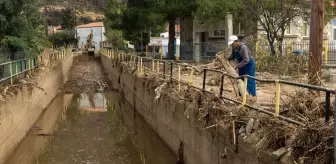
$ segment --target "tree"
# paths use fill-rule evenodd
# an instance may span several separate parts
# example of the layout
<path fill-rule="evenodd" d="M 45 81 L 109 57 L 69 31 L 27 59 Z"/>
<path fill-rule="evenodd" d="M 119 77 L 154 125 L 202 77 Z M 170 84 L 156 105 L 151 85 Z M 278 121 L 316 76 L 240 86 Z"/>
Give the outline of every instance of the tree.
<path fill-rule="evenodd" d="M 59 32 L 58 32 L 53 35 L 50 35 L 49 38 L 50 41 L 53 41 L 54 45 L 54 46 L 59 47 L 63 47 L 61 46 L 68 47 L 70 45 L 74 44 L 75 40 L 75 30 L 64 30 Z"/>
<path fill-rule="evenodd" d="M 40 13 L 36 4 L 38 2 L 35 0 L 13 0 L 9 1 L 0 1 L 0 51 L 7 51 L 14 55 L 17 51 L 26 52 L 41 52 L 44 48 L 44 47 L 49 45 L 45 37 L 43 27 L 43 22 L 41 18 L 41 13 Z"/>
<path fill-rule="evenodd" d="M 307 3 L 295 0 L 280 0 L 276 1 L 272 0 L 261 0 L 257 2 L 257 4 L 255 0 L 248 0 L 243 4 L 243 8 L 249 13 L 249 18 L 257 21 L 262 28 L 266 31 L 267 39 L 269 43 L 271 50 L 271 54 L 276 55 L 276 50 L 274 44 L 277 40 L 278 46 L 279 54 L 282 54 L 282 45 L 286 28 L 291 22 L 294 18 L 306 15 L 307 8 Z"/>
<path fill-rule="evenodd" d="M 257 23 L 266 33 L 267 39 L 269 43 L 271 49 L 271 53 L 275 56 L 276 52 L 275 42 L 279 43 L 278 50 L 281 55 L 282 51 L 282 44 L 286 28 L 295 17 L 309 17 L 311 4 L 305 1 L 291 0 L 233 0 L 229 1 L 215 0 L 211 1 L 201 0 L 197 0 L 198 6 L 199 6 L 195 14 L 196 17 L 202 21 L 200 22 L 211 24 L 220 20 L 224 20 L 225 16 L 228 12 L 232 14 L 235 21 L 247 24 L 245 27 L 251 27 L 251 23 Z M 325 12 L 329 16 L 324 20 L 327 22 L 335 16 L 334 8 L 331 5 L 329 0 L 325 0 L 326 8 Z"/>
<path fill-rule="evenodd" d="M 175 28 L 176 20 L 178 17 L 189 16 L 196 10 L 197 6 L 194 0 L 156 0 L 155 3 L 154 7 L 152 10 L 157 14 L 161 14 L 166 21 L 167 19 L 169 26 L 169 32 L 168 53 L 168 59 L 175 59 L 174 52 L 175 32 L 176 34 Z"/>
<path fill-rule="evenodd" d="M 323 30 L 324 12 L 323 14 L 324 7 L 324 3 L 320 1 L 312 0 L 311 5 L 312 3 L 311 14 L 311 25 L 310 29 L 309 54 L 309 66 L 308 71 L 309 69 L 308 83 L 314 85 L 321 85 L 321 80 L 320 82 L 319 78 L 321 74 L 322 56 L 323 38 Z"/>
<path fill-rule="evenodd" d="M 70 8 L 65 8 L 67 9 L 62 9 L 62 21 L 61 25 L 63 29 L 67 29 L 68 30 L 73 29 L 76 25 L 76 20 L 75 20 L 76 18 L 74 10 Z"/>
<path fill-rule="evenodd" d="M 115 28 L 123 31 L 123 37 L 135 43 L 135 45 L 140 45 L 143 52 L 143 46 L 149 43 L 151 34 L 157 35 L 158 33 L 162 32 L 167 21 L 169 24 L 169 43 L 168 58 L 174 59 L 175 24 L 175 21 L 178 17 L 183 16 L 191 15 L 194 10 L 196 6 L 193 0 L 182 0 L 178 1 L 174 0 L 129 0 L 126 6 L 121 7 L 115 4 L 123 4 L 119 1 L 115 0 L 110 0 L 106 3 L 108 3 L 107 12 L 104 13 L 107 19 L 110 27 L 114 26 Z"/>
<path fill-rule="evenodd" d="M 107 6 L 105 10 L 105 15 L 106 19 L 104 21 L 105 30 L 106 30 L 105 34 L 109 42 L 110 41 L 113 45 L 114 46 L 119 48 L 123 47 L 123 43 L 124 39 L 123 36 L 122 31 L 120 28 L 121 23 L 122 21 L 123 13 L 126 7 L 126 4 L 120 1 L 114 0 L 108 0 L 107 2 Z"/>
<path fill-rule="evenodd" d="M 107 2 L 108 6 L 105 11 L 105 27 L 108 29 L 107 32 L 110 35 L 116 35 L 109 38 L 116 38 L 120 36 L 120 32 L 117 31 L 122 31 L 122 37 L 128 40 L 133 42 L 138 49 L 140 46 L 142 53 L 144 49 L 144 45 L 148 44 L 150 40 L 150 34 L 152 33 L 156 34 L 163 29 L 164 22 L 161 15 L 153 12 L 153 8 L 154 0 L 129 0 L 127 4 L 121 1 L 115 0 L 110 0 Z"/>

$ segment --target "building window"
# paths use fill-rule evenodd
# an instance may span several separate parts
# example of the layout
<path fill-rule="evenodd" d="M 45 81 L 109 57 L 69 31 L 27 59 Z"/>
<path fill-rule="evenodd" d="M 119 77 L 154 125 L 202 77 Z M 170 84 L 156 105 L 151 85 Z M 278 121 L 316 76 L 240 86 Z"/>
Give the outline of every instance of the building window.
<path fill-rule="evenodd" d="M 334 28 L 333 31 L 333 40 L 336 40 L 336 28 Z"/>
<path fill-rule="evenodd" d="M 285 34 L 291 34 L 291 23 L 289 23 L 286 27 Z"/>
<path fill-rule="evenodd" d="M 308 36 L 308 26 L 307 22 L 304 22 L 302 26 L 302 35 L 304 36 Z"/>
<path fill-rule="evenodd" d="M 213 34 L 213 35 L 217 37 L 218 36 L 224 36 L 225 35 L 225 31 L 223 30 L 215 30 Z"/>
<path fill-rule="evenodd" d="M 220 36 L 220 34 L 218 30 L 215 30 L 214 32 L 214 36 Z"/>
<path fill-rule="evenodd" d="M 221 30 L 221 36 L 224 36 L 225 35 L 225 31 L 223 30 Z"/>

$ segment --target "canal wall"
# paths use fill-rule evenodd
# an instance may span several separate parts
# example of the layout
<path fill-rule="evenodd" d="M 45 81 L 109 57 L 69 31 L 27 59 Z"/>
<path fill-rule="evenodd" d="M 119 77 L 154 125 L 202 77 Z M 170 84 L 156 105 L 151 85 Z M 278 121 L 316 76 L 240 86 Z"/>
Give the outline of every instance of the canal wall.
<path fill-rule="evenodd" d="M 27 87 L 23 87 L 22 90 L 17 90 L 16 94 L 6 98 L 6 100 L 0 103 L 0 164 L 4 163 L 14 151 L 19 144 L 27 134 L 42 113 L 56 96 L 59 88 L 63 83 L 66 80 L 67 74 L 72 64 L 73 60 L 73 55 L 69 51 L 65 58 L 59 60 L 54 62 L 50 65 L 48 61 L 44 60 L 42 61 L 45 65 L 49 65 L 48 67 L 41 67 L 39 74 L 34 77 L 38 87 L 43 88 L 43 90 L 37 88 L 29 89 Z"/>
<path fill-rule="evenodd" d="M 113 108 L 110 109 L 114 110 L 114 114 L 118 115 L 119 118 L 122 118 L 123 126 L 125 126 L 127 130 L 127 133 L 130 137 L 126 139 L 132 140 L 133 146 L 129 149 L 134 149 L 139 151 L 141 156 L 143 156 L 144 163 L 155 164 L 175 164 L 177 159 L 176 155 L 162 140 L 156 133 L 148 123 L 135 111 L 133 107 L 129 102 L 125 101 L 119 92 L 113 92 L 105 94 L 109 105 Z"/>
<path fill-rule="evenodd" d="M 15 150 L 13 154 L 6 162 L 6 164 L 21 164 L 34 163 L 38 163 L 39 156 L 44 150 L 50 139 L 49 134 L 53 134 L 54 131 L 58 129 L 57 121 L 61 119 L 65 119 L 65 113 L 69 104 L 72 99 L 72 94 L 60 94 L 56 96 L 56 97 L 47 108 L 41 115 L 34 125 L 30 130 L 25 138 L 21 142 Z"/>
<path fill-rule="evenodd" d="M 229 163 L 246 164 L 261 164 L 282 163 L 271 156 L 269 152 L 257 151 L 253 143 L 257 142 L 255 140 L 239 138 L 237 152 L 234 151 L 234 147 L 232 139 L 232 129 L 230 130 L 218 126 L 215 134 L 203 129 L 198 125 L 194 125 L 192 122 L 184 113 L 189 104 L 179 100 L 178 98 L 170 96 L 162 96 L 156 103 L 154 100 L 156 95 L 154 91 L 155 88 L 146 85 L 146 78 L 139 77 L 125 70 L 119 64 L 105 56 L 101 54 L 101 61 L 106 73 L 114 88 L 120 91 L 125 99 L 133 106 L 135 111 L 140 114 L 164 142 L 177 154 L 179 149 L 183 151 L 184 159 L 187 164 L 225 164 Z M 180 149 L 181 142 L 183 145 L 183 149 Z"/>

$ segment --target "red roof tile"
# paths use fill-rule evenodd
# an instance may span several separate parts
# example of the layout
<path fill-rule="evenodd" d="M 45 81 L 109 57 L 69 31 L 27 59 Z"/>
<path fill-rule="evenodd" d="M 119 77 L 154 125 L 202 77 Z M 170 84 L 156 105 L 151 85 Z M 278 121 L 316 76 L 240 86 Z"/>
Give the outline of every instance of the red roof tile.
<path fill-rule="evenodd" d="M 86 24 L 77 26 L 77 28 L 84 28 L 99 27 L 104 27 L 104 26 L 103 22 L 94 22 L 92 23 Z"/>

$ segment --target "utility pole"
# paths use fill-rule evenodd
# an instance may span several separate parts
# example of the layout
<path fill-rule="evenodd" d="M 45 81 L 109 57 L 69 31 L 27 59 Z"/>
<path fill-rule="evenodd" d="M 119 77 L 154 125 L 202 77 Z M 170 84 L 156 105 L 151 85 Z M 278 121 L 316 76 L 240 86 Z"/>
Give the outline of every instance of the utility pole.
<path fill-rule="evenodd" d="M 312 9 L 311 10 L 311 23 L 310 27 L 309 48 L 309 64 L 308 73 L 309 71 L 308 79 L 308 83 L 312 85 L 316 85 L 320 86 L 321 84 L 320 78 L 321 76 L 322 54 L 323 47 L 323 43 L 324 13 L 324 0 L 311 0 Z"/>

